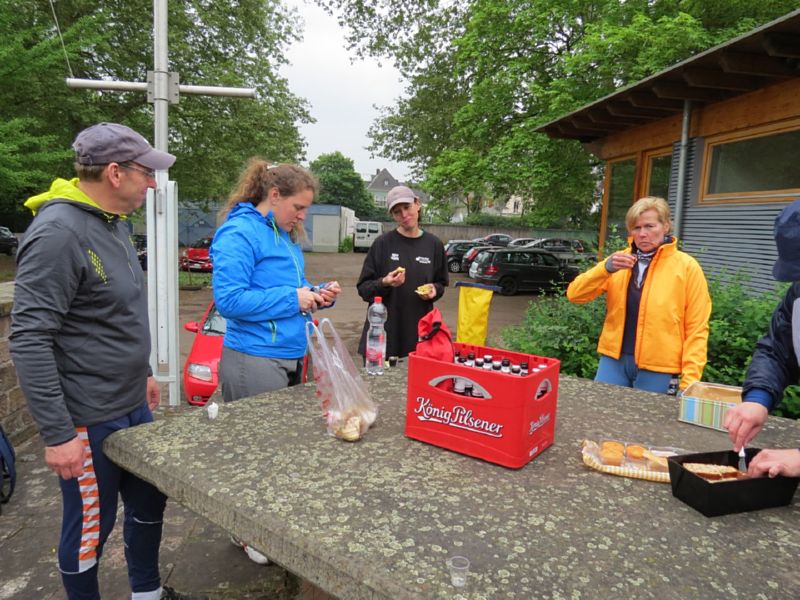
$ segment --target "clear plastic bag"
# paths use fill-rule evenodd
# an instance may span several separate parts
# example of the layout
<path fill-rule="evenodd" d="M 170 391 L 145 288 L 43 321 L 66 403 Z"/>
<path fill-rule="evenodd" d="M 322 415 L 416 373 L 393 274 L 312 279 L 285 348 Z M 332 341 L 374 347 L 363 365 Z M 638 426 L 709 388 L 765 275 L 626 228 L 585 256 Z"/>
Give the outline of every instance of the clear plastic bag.
<path fill-rule="evenodd" d="M 328 433 L 345 441 L 358 441 L 375 421 L 377 414 L 377 407 L 370 397 L 367 388 L 352 359 L 329 319 L 325 318 L 317 325 L 311 322 L 306 323 L 306 333 L 317 391 L 326 420 Z"/>

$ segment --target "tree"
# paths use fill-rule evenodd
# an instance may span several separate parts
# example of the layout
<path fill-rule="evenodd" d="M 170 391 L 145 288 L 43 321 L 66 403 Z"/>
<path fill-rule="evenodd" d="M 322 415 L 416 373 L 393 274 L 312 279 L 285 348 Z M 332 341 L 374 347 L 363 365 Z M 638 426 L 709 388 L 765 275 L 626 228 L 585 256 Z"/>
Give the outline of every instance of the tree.
<path fill-rule="evenodd" d="M 358 218 L 367 220 L 374 215 L 374 205 L 372 197 L 367 190 L 364 182 L 361 177 L 356 171 L 352 159 L 347 158 L 340 152 L 335 152 L 321 155 L 315 160 L 310 163 L 310 169 L 320 182 L 320 193 L 317 202 L 321 204 L 331 204 L 345 206 L 354 210 Z"/>
<path fill-rule="evenodd" d="M 370 131 L 373 151 L 412 163 L 426 185 L 440 197 L 484 198 L 501 201 L 515 194 L 526 202 L 526 217 L 535 226 L 565 225 L 592 219 L 591 209 L 596 201 L 598 166 L 574 141 L 551 140 L 535 131 L 538 126 L 677 62 L 796 8 L 796 0 L 769 0 L 755 4 L 750 0 L 448 0 L 402 0 L 396 3 L 385 0 L 317 0 L 339 14 L 350 29 L 349 43 L 358 51 L 392 59 L 409 82 L 407 96 L 384 110 Z"/>
<path fill-rule="evenodd" d="M 70 90 L 64 85 L 64 77 L 142 81 L 153 66 L 152 0 L 118 0 L 100 3 L 83 0 L 61 0 L 53 5 L 64 41 L 62 49 L 49 1 L 32 0 L 23 11 L 10 2 L 0 4 L 0 135 L 0 194 L 0 214 L 19 205 L 26 196 L 41 191 L 56 176 L 69 177 L 73 174 L 71 144 L 78 131 L 98 121 L 117 121 L 128 125 L 152 138 L 153 112 L 143 93 Z M 170 174 L 183 198 L 203 200 L 226 197 L 249 156 L 258 155 L 277 161 L 297 161 L 303 158 L 304 146 L 296 125 L 311 121 L 305 101 L 292 94 L 278 70 L 284 62 L 287 45 L 299 37 L 296 15 L 287 11 L 278 0 L 239 0 L 235 3 L 190 0 L 168 3 L 170 70 L 179 72 L 181 83 L 256 88 L 256 100 L 184 96 L 169 110 L 170 150 L 179 157 Z"/>

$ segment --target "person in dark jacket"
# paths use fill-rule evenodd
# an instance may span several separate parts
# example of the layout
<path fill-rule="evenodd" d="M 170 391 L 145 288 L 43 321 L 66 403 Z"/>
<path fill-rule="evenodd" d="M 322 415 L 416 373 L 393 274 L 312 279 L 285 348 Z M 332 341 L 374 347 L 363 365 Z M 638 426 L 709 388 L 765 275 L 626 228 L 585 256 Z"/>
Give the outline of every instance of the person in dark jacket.
<path fill-rule="evenodd" d="M 395 230 L 384 233 L 371 246 L 365 259 L 356 287 L 361 298 L 372 304 L 376 296 L 380 296 L 389 311 L 386 326 L 386 356 L 405 357 L 416 348 L 418 336 L 417 327 L 419 320 L 433 308 L 433 303 L 442 297 L 449 282 L 444 246 L 439 238 L 422 230 L 419 225 L 421 203 L 414 191 L 405 186 L 396 186 L 387 193 L 387 208 L 398 226 Z M 364 357 L 369 323 L 366 319 L 357 352 Z M 420 294 L 417 290 L 426 284 L 430 284 Z"/>
<path fill-rule="evenodd" d="M 63 506 L 62 528 L 57 562 L 68 598 L 99 599 L 98 568 L 103 548 L 115 522 L 119 495 L 123 501 L 125 554 L 133 596 L 137 600 L 186 597 L 160 585 L 159 550 L 166 497 L 155 487 L 112 463 L 102 452 L 103 441 L 110 433 L 153 421 L 152 411 L 160 402 L 160 390 L 149 365 L 150 338 L 144 277 L 126 222 L 127 215 L 142 206 L 148 189 L 155 187 L 155 170 L 167 170 L 176 157 L 155 149 L 138 133 L 121 124 L 99 123 L 80 132 L 74 142 L 76 179 L 56 179 L 48 191 L 30 198 L 24 205 L 36 214 L 19 248 L 10 339 L 11 352 L 23 392 L 45 444 L 45 462 L 59 477 Z"/>
<path fill-rule="evenodd" d="M 781 303 L 773 313 L 769 331 L 757 344 L 743 387 L 743 402 L 728 411 L 724 423 L 736 451 L 745 446 L 760 432 L 768 416 L 768 412 L 780 402 L 786 387 L 800 380 L 800 284 L 800 201 L 796 201 L 786 207 L 777 217 L 775 223 L 775 235 L 778 257 L 773 269 L 775 280 L 792 282 Z M 773 477 L 779 474 L 795 476 L 800 476 L 800 449 L 783 450 L 762 450 L 750 463 L 748 470 L 751 474 L 760 475 L 766 473 Z"/>

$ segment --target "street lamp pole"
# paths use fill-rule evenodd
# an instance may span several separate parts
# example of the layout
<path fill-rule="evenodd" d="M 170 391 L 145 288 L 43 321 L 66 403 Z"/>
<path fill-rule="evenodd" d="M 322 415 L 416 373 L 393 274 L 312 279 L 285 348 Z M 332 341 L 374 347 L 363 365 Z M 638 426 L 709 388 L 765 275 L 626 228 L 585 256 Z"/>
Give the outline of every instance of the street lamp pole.
<path fill-rule="evenodd" d="M 149 192 L 147 200 L 148 294 L 148 302 L 152 348 L 150 360 L 154 375 L 159 382 L 168 385 L 169 407 L 174 408 L 179 404 L 179 372 L 178 271 L 178 223 L 177 184 L 169 180 L 168 170 L 156 171 L 156 189 Z M 148 72 L 148 82 L 133 82 L 66 78 L 66 85 L 73 89 L 88 89 L 147 92 L 148 101 L 154 105 L 154 148 L 168 152 L 168 110 L 170 104 L 177 104 L 181 93 L 188 94 L 255 98 L 255 89 L 249 88 L 179 85 L 178 72 L 168 72 L 168 17 L 167 0 L 154 0 L 154 70 Z"/>

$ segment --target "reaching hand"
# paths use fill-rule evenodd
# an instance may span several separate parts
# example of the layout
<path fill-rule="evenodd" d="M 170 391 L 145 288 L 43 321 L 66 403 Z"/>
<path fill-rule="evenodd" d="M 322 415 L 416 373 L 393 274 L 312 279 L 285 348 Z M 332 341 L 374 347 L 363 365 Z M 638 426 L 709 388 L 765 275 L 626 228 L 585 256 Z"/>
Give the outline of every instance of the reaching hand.
<path fill-rule="evenodd" d="M 734 451 L 738 452 L 740 448 L 746 446 L 760 431 L 766 421 L 768 414 L 767 408 L 762 405 L 755 402 L 748 402 L 746 401 L 728 410 L 722 425 L 728 430 L 730 439 L 734 446 Z"/>
<path fill-rule="evenodd" d="M 767 449 L 760 452 L 753 458 L 748 466 L 748 474 L 752 476 L 759 476 L 767 474 L 772 478 L 781 475 L 789 477 L 796 477 L 800 476 L 800 450 L 796 449 Z"/>

